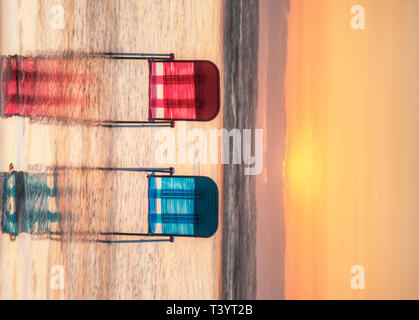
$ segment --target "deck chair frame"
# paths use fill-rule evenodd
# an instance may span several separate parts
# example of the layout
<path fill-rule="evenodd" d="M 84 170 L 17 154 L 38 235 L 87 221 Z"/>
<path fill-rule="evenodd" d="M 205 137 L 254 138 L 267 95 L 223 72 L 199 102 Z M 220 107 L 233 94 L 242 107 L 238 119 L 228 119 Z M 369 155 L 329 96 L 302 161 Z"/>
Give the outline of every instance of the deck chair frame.
<path fill-rule="evenodd" d="M 212 118 L 207 120 L 193 119 L 169 119 L 171 120 L 164 119 L 152 118 L 151 113 L 150 106 L 149 109 L 149 120 L 145 121 L 109 121 L 101 122 L 100 126 L 113 127 L 133 128 L 146 127 L 169 127 L 173 128 L 175 125 L 175 121 L 193 121 L 200 122 L 212 120 L 218 114 L 220 107 L 220 93 L 218 89 L 217 102 L 217 110 L 215 114 Z M 198 62 L 195 60 L 175 60 L 173 52 L 169 54 L 153 53 L 118 53 L 106 52 L 100 54 L 103 56 L 111 59 L 126 60 L 147 60 L 149 63 L 154 62 L 171 62 L 169 61 L 178 62 Z M 217 72 L 218 84 L 220 78 L 218 68 Z M 206 62 L 210 63 L 215 66 L 212 62 L 204 60 L 200 62 Z"/>

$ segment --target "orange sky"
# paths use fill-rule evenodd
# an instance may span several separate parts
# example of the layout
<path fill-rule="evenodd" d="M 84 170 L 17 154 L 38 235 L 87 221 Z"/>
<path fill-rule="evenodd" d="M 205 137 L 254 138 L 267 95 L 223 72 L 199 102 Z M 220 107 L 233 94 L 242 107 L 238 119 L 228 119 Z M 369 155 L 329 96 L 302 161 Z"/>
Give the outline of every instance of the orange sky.
<path fill-rule="evenodd" d="M 286 238 L 285 261 L 285 298 L 419 298 L 419 173 L 419 76 L 419 0 L 291 0 L 288 21 L 287 60 L 285 86 L 287 141 L 287 156 L 285 166 L 285 230 Z M 365 7 L 366 30 L 353 30 L 350 25 L 352 15 L 349 10 L 356 3 Z M 350 269 L 353 265 L 364 265 L 366 290 L 352 290 Z"/>

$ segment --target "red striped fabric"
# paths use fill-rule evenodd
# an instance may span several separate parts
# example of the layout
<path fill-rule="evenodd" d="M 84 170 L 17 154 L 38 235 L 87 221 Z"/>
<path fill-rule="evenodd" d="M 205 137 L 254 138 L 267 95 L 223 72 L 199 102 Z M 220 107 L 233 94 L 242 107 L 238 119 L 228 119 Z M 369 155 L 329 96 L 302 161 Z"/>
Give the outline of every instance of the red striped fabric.
<path fill-rule="evenodd" d="M 196 85 L 199 79 L 195 72 L 195 62 L 177 62 L 151 62 L 150 73 L 150 111 L 152 119 L 189 119 L 191 120 L 196 119 L 196 112 L 198 101 L 196 94 Z"/>
<path fill-rule="evenodd" d="M 1 87 L 0 116 L 7 116 L 16 115 L 29 117 L 34 116 L 59 118 L 57 117 L 66 117 L 70 112 L 75 115 L 86 103 L 86 96 L 77 94 L 73 88 L 79 90 L 85 78 L 83 75 L 68 73 L 63 66 L 63 60 L 59 58 L 39 58 L 16 56 L 5 56 L 1 58 L 1 70 L 0 70 L 2 86 Z"/>

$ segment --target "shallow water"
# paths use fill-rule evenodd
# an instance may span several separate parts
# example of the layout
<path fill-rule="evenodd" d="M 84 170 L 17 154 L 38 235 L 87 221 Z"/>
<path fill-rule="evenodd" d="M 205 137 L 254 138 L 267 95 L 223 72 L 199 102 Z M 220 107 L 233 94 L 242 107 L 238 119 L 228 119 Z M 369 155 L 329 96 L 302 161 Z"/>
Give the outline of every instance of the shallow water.
<path fill-rule="evenodd" d="M 255 187 L 255 176 L 244 175 L 244 164 L 239 165 L 226 165 L 224 169 L 223 192 L 224 215 L 223 242 L 223 269 L 222 296 L 226 299 L 255 299 L 256 295 L 256 210 Z M 226 2 L 225 15 L 225 51 L 224 55 L 226 68 L 225 73 L 225 91 L 224 128 L 230 130 L 234 128 L 241 129 L 255 129 L 256 125 L 257 105 L 257 87 L 258 83 L 257 72 L 258 32 L 258 1 Z M 230 144 L 230 155 L 233 147 Z"/>

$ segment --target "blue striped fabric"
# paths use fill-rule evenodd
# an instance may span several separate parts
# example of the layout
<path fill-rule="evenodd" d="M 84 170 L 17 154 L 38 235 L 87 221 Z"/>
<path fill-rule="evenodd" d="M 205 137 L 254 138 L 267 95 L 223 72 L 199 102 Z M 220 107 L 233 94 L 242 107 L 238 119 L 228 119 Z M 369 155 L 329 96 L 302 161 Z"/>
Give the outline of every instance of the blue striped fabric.
<path fill-rule="evenodd" d="M 159 176 L 151 175 L 149 178 L 149 232 L 155 234 L 202 237 L 210 237 L 215 233 L 218 227 L 218 188 L 215 182 L 211 179 L 207 177 L 197 176 L 188 177 L 176 176 Z"/>
<path fill-rule="evenodd" d="M 195 182 L 194 178 L 173 177 L 149 177 L 149 227 L 151 233 L 156 233 L 180 235 L 194 235 L 195 224 L 199 222 L 199 218 L 194 211 L 196 199 L 200 196 L 195 189 Z"/>

